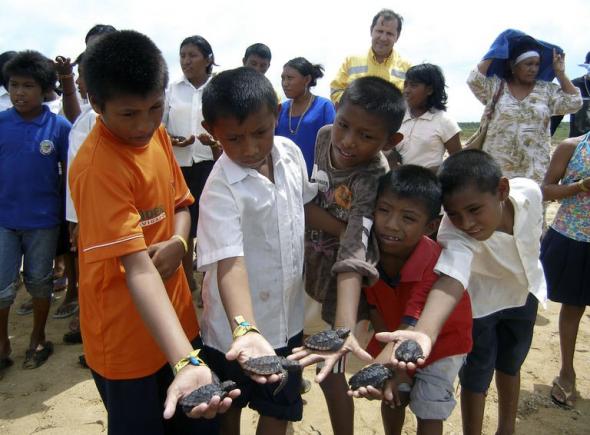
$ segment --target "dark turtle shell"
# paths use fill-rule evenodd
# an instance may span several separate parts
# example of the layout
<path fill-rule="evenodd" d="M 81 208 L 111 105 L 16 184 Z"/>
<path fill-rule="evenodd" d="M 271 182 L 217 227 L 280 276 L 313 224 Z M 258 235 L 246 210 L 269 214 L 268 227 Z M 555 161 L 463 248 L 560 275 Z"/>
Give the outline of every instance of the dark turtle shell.
<path fill-rule="evenodd" d="M 297 361 L 292 361 L 285 358 L 274 355 L 272 356 L 266 356 L 254 358 L 251 358 L 243 364 L 244 369 L 253 373 L 261 375 L 268 375 L 281 373 L 284 370 L 292 371 L 302 369 Z"/>
<path fill-rule="evenodd" d="M 346 328 L 339 328 L 335 330 L 326 330 L 310 336 L 305 339 L 304 344 L 307 348 L 314 350 L 327 351 L 335 351 L 341 348 L 350 333 L 350 329 Z"/>
<path fill-rule="evenodd" d="M 409 362 L 416 363 L 418 359 L 424 357 L 422 348 L 416 341 L 412 340 L 405 340 L 398 346 L 395 352 L 395 356 L 398 361 Z"/>
<path fill-rule="evenodd" d="M 382 389 L 385 381 L 394 377 L 394 373 L 391 369 L 384 365 L 375 363 L 366 367 L 365 367 L 355 374 L 349 379 L 349 385 L 352 390 L 357 390 L 361 387 L 373 386 L 378 389 Z"/>
<path fill-rule="evenodd" d="M 229 392 L 237 387 L 236 383 L 232 381 L 226 381 L 222 383 L 215 382 L 200 387 L 181 399 L 180 404 L 184 412 L 187 413 L 191 411 L 194 407 L 204 403 L 209 403 L 213 396 L 219 396 L 221 400 L 226 397 Z"/>

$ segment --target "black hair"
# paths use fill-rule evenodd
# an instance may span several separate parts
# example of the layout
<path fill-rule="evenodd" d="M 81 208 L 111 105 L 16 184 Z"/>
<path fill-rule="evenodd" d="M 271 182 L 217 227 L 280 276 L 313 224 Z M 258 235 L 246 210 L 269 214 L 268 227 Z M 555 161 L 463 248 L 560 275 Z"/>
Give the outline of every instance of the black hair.
<path fill-rule="evenodd" d="M 404 99 L 400 90 L 394 85 L 388 81 L 378 77 L 372 76 L 366 76 L 354 80 L 345 90 L 340 101 L 340 108 L 348 103 L 359 106 L 368 112 L 381 118 L 385 124 L 390 134 L 396 133 L 400 128 L 405 112 L 406 107 Z"/>
<path fill-rule="evenodd" d="M 539 55 L 541 62 L 543 57 L 543 53 L 540 44 L 532 37 L 527 35 L 523 35 L 513 39 L 510 44 L 508 58 L 505 62 L 504 78 L 508 80 L 512 78 L 512 68 L 514 65 L 514 61 L 522 54 L 528 51 L 536 51 Z"/>
<path fill-rule="evenodd" d="M 373 18 L 372 23 L 370 28 L 371 32 L 377 24 L 380 17 L 384 21 L 397 20 L 397 31 L 398 35 L 401 33 L 403 21 L 403 17 L 399 14 L 390 9 L 381 9 Z"/>
<path fill-rule="evenodd" d="M 165 92 L 168 81 L 168 72 L 166 64 L 161 52 L 151 39 L 141 33 L 130 30 L 124 30 L 104 35 L 88 47 L 84 54 L 82 71 L 88 94 L 101 106 L 109 99 L 121 94 L 128 94 L 144 96 L 157 91 Z"/>
<path fill-rule="evenodd" d="M 585 61 L 586 64 L 590 64 L 590 51 L 586 54 Z"/>
<path fill-rule="evenodd" d="M 244 55 L 244 59 L 247 59 L 250 55 L 255 55 L 263 59 L 267 59 L 270 63 L 272 57 L 270 48 L 266 45 L 262 43 L 256 43 L 249 46 L 246 50 Z"/>
<path fill-rule="evenodd" d="M 439 216 L 442 202 L 442 192 L 441 185 L 436 175 L 430 170 L 420 166 L 410 164 L 397 167 L 390 171 L 379 179 L 377 197 L 386 192 L 392 193 L 400 198 L 420 201 L 424 206 L 428 214 L 429 220 L 435 219 Z"/>
<path fill-rule="evenodd" d="M 296 70 L 303 76 L 311 75 L 311 80 L 308 87 L 314 87 L 317 83 L 317 79 L 323 77 L 324 73 L 323 74 L 324 69 L 322 65 L 318 64 L 313 64 L 306 59 L 302 57 L 297 57 L 290 60 L 284 65 L 292 68 Z"/>
<path fill-rule="evenodd" d="M 87 45 L 89 40 L 93 37 L 110 33 L 113 33 L 117 31 L 115 27 L 111 25 L 100 24 L 96 24 L 88 31 L 85 37 L 85 44 Z"/>
<path fill-rule="evenodd" d="M 0 85 L 6 88 L 7 90 L 7 82 L 5 82 L 4 78 L 3 69 L 5 64 L 17 54 L 17 52 L 15 51 L 7 51 L 0 54 Z"/>
<path fill-rule="evenodd" d="M 17 76 L 30 77 L 39 84 L 44 93 L 54 89 L 57 79 L 57 74 L 53 62 L 39 52 L 31 50 L 19 51 L 9 60 L 3 65 L 3 76 L 4 82 L 8 85 L 11 76 Z"/>
<path fill-rule="evenodd" d="M 502 174 L 501 168 L 494 158 L 485 152 L 480 150 L 471 149 L 461 151 L 450 156 L 443 162 L 438 172 L 438 176 L 442 186 L 443 196 L 447 196 L 455 193 L 469 186 L 473 186 L 483 193 L 496 193 Z"/>
<path fill-rule="evenodd" d="M 81 52 L 76 58 L 74 62 L 74 64 L 79 65 L 83 60 L 85 52 Z"/>
<path fill-rule="evenodd" d="M 428 96 L 426 103 L 426 109 L 428 110 L 433 107 L 439 110 L 446 110 L 447 96 L 445 78 L 443 73 L 440 67 L 436 65 L 428 63 L 425 63 L 413 66 L 407 70 L 405 80 L 410 82 L 421 83 L 432 88 L 432 94 Z"/>
<path fill-rule="evenodd" d="M 186 45 L 193 45 L 197 47 L 201 53 L 204 58 L 210 60 L 210 62 L 206 69 L 206 74 L 211 74 L 212 68 L 215 64 L 215 59 L 214 54 L 212 48 L 210 44 L 206 39 L 199 35 L 196 35 L 185 38 L 180 45 L 180 50 Z"/>
<path fill-rule="evenodd" d="M 256 112 L 265 106 L 274 114 L 278 108 L 276 94 L 269 80 L 263 75 L 250 68 L 241 67 L 231 70 L 227 70 L 215 75 L 204 89 L 202 99 L 202 109 L 204 121 L 210 125 L 214 125 L 219 118 L 226 117 L 234 117 L 241 123 L 251 114 Z"/>

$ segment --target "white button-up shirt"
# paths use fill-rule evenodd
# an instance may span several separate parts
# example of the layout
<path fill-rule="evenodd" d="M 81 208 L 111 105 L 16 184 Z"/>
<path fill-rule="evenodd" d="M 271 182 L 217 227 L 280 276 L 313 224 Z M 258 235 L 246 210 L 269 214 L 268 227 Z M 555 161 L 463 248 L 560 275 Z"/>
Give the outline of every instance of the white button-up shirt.
<path fill-rule="evenodd" d="M 206 271 L 203 287 L 204 311 L 200 320 L 202 337 L 205 344 L 226 353 L 232 344 L 232 332 L 220 298 L 217 279 L 217 262 L 223 259 L 243 256 L 246 264 L 256 324 L 264 336 L 275 349 L 286 346 L 288 339 L 302 331 L 304 316 L 303 270 L 304 250 L 304 204 L 313 199 L 317 193 L 317 186 L 309 182 L 304 159 L 299 148 L 289 139 L 276 136 L 271 154 L 273 162 L 274 184 L 254 169 L 241 167 L 223 154 L 216 163 L 205 185 L 199 206 L 200 210 L 197 234 L 198 266 L 201 271 Z M 243 291 L 238 287 L 233 291 Z"/>
<path fill-rule="evenodd" d="M 213 160 L 211 148 L 200 143 L 196 136 L 202 133 L 207 133 L 201 124 L 203 120 L 202 111 L 202 97 L 203 91 L 210 79 L 204 84 L 198 88 L 195 88 L 184 75 L 180 80 L 171 83 L 166 93 L 166 99 L 163 118 L 162 121 L 170 135 L 188 137 L 195 134 L 195 143 L 185 147 L 173 147 L 173 151 L 179 165 L 184 167 L 192 166 L 193 162 L 197 163 L 201 161 Z"/>
<path fill-rule="evenodd" d="M 445 213 L 437 238 L 443 249 L 435 268 L 438 273 L 447 275 L 459 281 L 469 291 L 474 318 L 483 317 L 503 309 L 525 305 L 529 291 L 544 305 L 547 299 L 547 289 L 542 265 L 539 259 L 543 217 L 542 196 L 540 189 L 534 181 L 523 178 L 510 179 L 510 191 L 509 198 L 513 205 L 515 214 L 514 219 L 513 235 L 496 231 L 490 238 L 484 241 L 478 241 L 456 228 Z"/>
<path fill-rule="evenodd" d="M 68 156 L 67 167 L 66 180 L 69 180 L 69 169 L 77 154 L 81 146 L 94 126 L 96 121 L 97 115 L 92 108 L 90 104 L 87 103 L 82 105 L 80 114 L 72 126 L 69 136 Z M 76 211 L 72 200 L 69 182 L 66 182 L 66 196 L 65 200 L 66 204 L 66 220 L 69 222 L 78 222 Z"/>

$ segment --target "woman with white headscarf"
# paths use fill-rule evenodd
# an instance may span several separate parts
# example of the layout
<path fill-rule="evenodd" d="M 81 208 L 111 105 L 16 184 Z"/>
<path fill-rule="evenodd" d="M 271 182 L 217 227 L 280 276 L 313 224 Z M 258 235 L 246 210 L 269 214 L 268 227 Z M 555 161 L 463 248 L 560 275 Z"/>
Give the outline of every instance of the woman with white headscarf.
<path fill-rule="evenodd" d="M 494 157 L 500 165 L 505 176 L 509 178 L 520 177 L 531 178 L 541 185 L 549 164 L 551 139 L 550 132 L 550 119 L 552 115 L 576 112 L 583 105 L 579 89 L 574 86 L 565 73 L 564 54 L 559 54 L 553 49 L 552 68 L 559 85 L 538 78 L 543 53 L 542 46 L 531 36 L 522 36 L 511 41 L 504 77 L 493 76 L 485 77 L 493 59 L 483 59 L 468 77 L 467 83 L 474 94 L 482 103 L 487 104 L 497 95 L 497 103 L 488 127 L 483 149 Z"/>

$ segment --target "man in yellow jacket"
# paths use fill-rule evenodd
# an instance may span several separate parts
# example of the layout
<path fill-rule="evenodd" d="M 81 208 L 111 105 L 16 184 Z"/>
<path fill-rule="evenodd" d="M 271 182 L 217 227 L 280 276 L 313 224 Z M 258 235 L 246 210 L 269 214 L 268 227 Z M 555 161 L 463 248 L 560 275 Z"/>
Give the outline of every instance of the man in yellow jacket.
<path fill-rule="evenodd" d="M 365 76 L 378 76 L 393 83 L 402 91 L 406 72 L 412 64 L 402 58 L 393 48 L 398 39 L 401 32 L 403 19 L 400 15 L 389 9 L 383 9 L 374 17 L 370 28 L 372 41 L 371 47 L 366 55 L 347 57 L 338 72 L 336 77 L 331 83 L 331 99 L 334 103 L 338 103 L 345 88 L 355 79 Z"/>

